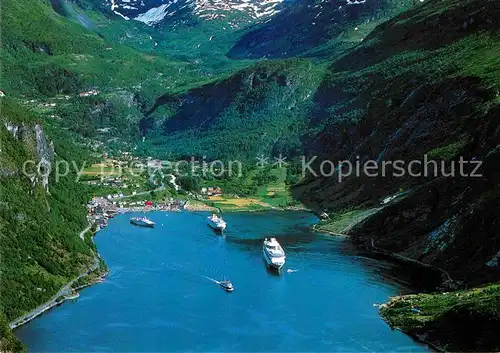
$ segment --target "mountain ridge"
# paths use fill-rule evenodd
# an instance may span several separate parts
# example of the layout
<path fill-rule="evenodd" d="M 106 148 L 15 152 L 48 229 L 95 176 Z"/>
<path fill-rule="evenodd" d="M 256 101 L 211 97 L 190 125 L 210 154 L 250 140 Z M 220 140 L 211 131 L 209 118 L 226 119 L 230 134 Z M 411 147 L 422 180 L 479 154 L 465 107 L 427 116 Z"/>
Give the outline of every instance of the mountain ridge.
<path fill-rule="evenodd" d="M 2 287 L 1 300 L 7 321 L 29 308 L 88 262 L 90 245 L 78 242 L 77 231 L 84 221 L 85 192 L 71 182 L 54 188 L 44 180 L 15 179 L 23 158 L 35 157 L 36 135 L 40 130 L 51 137 L 41 150 L 50 151 L 50 140 L 54 141 L 54 155 L 45 153 L 44 158 L 85 158 L 74 154 L 87 144 L 108 143 L 159 158 L 209 155 L 211 159 L 236 157 L 255 162 L 256 155 L 287 154 L 290 168 L 300 171 L 299 155 L 321 157 L 310 166 L 316 171 L 322 159 L 355 161 L 414 160 L 426 154 L 442 163 L 458 162 L 461 157 L 483 161 L 483 175 L 480 179 L 417 177 L 413 178 L 349 177 L 339 183 L 334 176 L 305 177 L 292 188 L 295 196 L 319 214 L 328 213 L 332 219 L 321 225 L 328 229 L 337 217 L 361 213 L 370 215 L 348 230 L 352 240 L 365 249 L 378 249 L 448 271 L 458 286 L 475 286 L 500 280 L 498 222 L 499 138 L 500 46 L 498 21 L 500 9 L 495 1 L 452 0 L 416 2 L 343 2 L 344 11 L 328 1 L 311 11 L 320 2 L 312 1 L 287 7 L 264 21 L 253 19 L 240 31 L 219 39 L 224 21 L 219 18 L 174 28 L 167 22 L 150 28 L 138 21 L 126 21 L 99 0 L 75 0 L 94 26 L 86 26 L 66 13 L 52 11 L 54 1 L 2 1 L 2 88 L 7 96 L 3 98 L 0 131 L 4 148 L 0 163 L 0 183 L 2 195 L 0 218 L 2 248 L 11 249 L 2 256 L 2 276 L 12 282 L 11 287 Z M 37 253 L 26 240 L 28 225 L 51 224 L 49 231 L 36 229 L 32 238 L 42 251 Z M 61 233 L 55 248 L 62 253 L 79 254 L 77 263 L 69 264 L 46 242 Z M 30 302 L 18 302 L 16 288 L 23 288 Z M 23 251 L 37 257 L 32 262 L 16 257 Z M 453 320 L 444 320 L 440 330 L 453 329 Z M 42 284 L 29 270 L 33 268 L 44 274 Z M 90 98 L 78 95 L 89 90 L 99 92 Z M 339 22 L 339 29 L 325 25 L 333 19 Z M 45 104 L 57 104 L 49 113 L 41 107 Z M 174 46 L 183 57 L 170 58 Z M 175 29 L 177 42 L 166 45 Z M 23 130 L 26 141 L 12 133 Z M 46 206 L 58 211 L 50 217 Z M 319 26 L 311 28 L 315 15 Z M 303 18 L 296 27 L 293 18 Z M 473 339 L 481 340 L 480 331 Z M 203 30 L 213 28 L 209 35 Z"/>
<path fill-rule="evenodd" d="M 186 23 L 196 20 L 211 20 L 225 18 L 232 18 L 234 22 L 230 22 L 229 26 L 236 28 L 243 24 L 268 18 L 277 13 L 283 8 L 288 1 L 282 0 L 108 0 L 102 1 L 96 0 L 93 5 L 113 13 L 126 20 L 134 20 L 143 22 L 151 26 L 164 26 L 182 23 Z"/>

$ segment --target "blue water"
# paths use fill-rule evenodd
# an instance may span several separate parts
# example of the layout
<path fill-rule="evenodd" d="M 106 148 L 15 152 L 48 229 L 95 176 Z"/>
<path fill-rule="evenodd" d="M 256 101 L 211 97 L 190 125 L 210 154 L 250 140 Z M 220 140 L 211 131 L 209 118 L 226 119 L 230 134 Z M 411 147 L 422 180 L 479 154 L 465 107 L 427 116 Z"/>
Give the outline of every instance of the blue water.
<path fill-rule="evenodd" d="M 223 236 L 215 234 L 206 224 L 206 213 L 168 213 L 156 212 L 148 215 L 158 226 L 154 229 L 140 228 L 129 225 L 130 215 L 121 215 L 111 220 L 108 227 L 97 234 L 95 240 L 100 253 L 105 259 L 111 271 L 105 282 L 82 290 L 80 298 L 47 313 L 18 329 L 16 333 L 31 351 L 58 352 L 109 351 L 145 352 L 166 351 L 328 351 L 354 352 L 375 351 L 427 351 L 424 347 L 398 331 L 391 330 L 380 318 L 373 304 L 386 301 L 389 297 L 411 289 L 393 275 L 393 265 L 360 256 L 347 240 L 312 233 L 309 226 L 317 220 L 308 213 L 287 212 L 227 214 L 228 229 Z M 287 252 L 287 262 L 280 276 L 266 269 L 261 253 L 262 239 L 269 236 L 276 236 Z M 235 287 L 234 293 L 226 293 L 208 278 L 231 280 Z M 298 270 L 288 274 L 287 269 Z"/>

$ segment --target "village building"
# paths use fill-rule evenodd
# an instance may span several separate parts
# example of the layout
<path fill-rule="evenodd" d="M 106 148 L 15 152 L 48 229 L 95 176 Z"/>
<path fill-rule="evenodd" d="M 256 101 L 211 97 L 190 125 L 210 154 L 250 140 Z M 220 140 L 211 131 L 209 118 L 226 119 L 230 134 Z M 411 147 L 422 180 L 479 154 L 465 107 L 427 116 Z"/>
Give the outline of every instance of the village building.
<path fill-rule="evenodd" d="M 214 187 L 205 187 L 201 188 L 201 193 L 208 196 L 218 196 L 222 195 L 222 191 L 220 187 L 216 186 Z"/>
<path fill-rule="evenodd" d="M 100 92 L 99 90 L 93 89 L 91 90 L 79 93 L 79 96 L 82 97 L 86 97 L 98 95 Z"/>

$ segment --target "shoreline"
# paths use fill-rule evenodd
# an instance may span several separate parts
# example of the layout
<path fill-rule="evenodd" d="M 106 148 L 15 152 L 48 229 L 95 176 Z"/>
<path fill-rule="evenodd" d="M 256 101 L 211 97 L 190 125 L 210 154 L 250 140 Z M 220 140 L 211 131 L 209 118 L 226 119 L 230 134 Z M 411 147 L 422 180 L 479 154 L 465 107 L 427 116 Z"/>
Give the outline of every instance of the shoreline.
<path fill-rule="evenodd" d="M 321 233 L 338 237 L 344 237 L 346 238 L 350 236 L 347 234 L 338 233 L 322 229 L 317 227 L 318 223 L 317 223 L 312 226 L 312 230 L 317 233 Z"/>
<path fill-rule="evenodd" d="M 447 271 L 441 268 L 433 266 L 411 258 L 383 249 L 376 247 L 373 239 L 371 239 L 371 245 L 364 244 L 363 248 L 371 253 L 381 255 L 399 262 L 403 265 L 411 265 L 418 266 L 423 268 L 441 273 L 441 286 L 445 286 L 449 290 L 457 290 L 456 288 L 457 282 L 453 280 Z M 399 296 L 395 297 L 390 297 L 389 300 L 379 306 L 377 310 L 379 317 L 393 330 L 397 330 L 405 334 L 416 341 L 426 345 L 427 347 L 438 352 L 446 352 L 446 350 L 439 346 L 429 341 L 417 334 L 404 330 L 399 327 L 392 326 L 386 318 L 381 313 L 381 309 L 391 303 L 391 301 L 396 300 Z M 349 238 L 351 235 L 332 232 L 318 228 L 318 222 L 311 227 L 313 231 L 337 237 Z"/>
<path fill-rule="evenodd" d="M 39 305 L 27 313 L 9 322 L 9 327 L 13 330 L 28 323 L 37 317 L 55 307 L 62 305 L 65 301 L 74 299 L 63 293 L 70 290 L 75 292 L 99 283 L 109 274 L 108 270 L 90 282 L 73 288 L 71 286 L 80 279 L 88 275 L 92 272 L 99 268 L 99 261 L 101 258 L 98 253 L 94 253 L 94 263 L 86 270 L 78 276 L 67 283 L 47 301 Z M 210 209 L 200 208 L 185 208 L 189 201 L 181 208 L 168 209 L 151 207 L 146 209 L 143 207 L 129 207 L 119 209 L 119 214 L 123 214 L 137 212 L 152 212 L 157 211 L 162 212 L 180 212 L 184 211 L 193 212 L 210 212 L 211 206 L 205 205 Z M 230 212 L 254 212 L 277 211 L 298 211 L 311 212 L 306 209 L 295 209 L 269 208 L 271 209 L 253 210 L 235 210 Z M 93 228 L 96 224 L 89 224 L 78 236 L 83 239 L 83 235 Z M 101 229 L 97 228 L 92 234 L 91 238 L 93 243 L 93 238 Z"/>
<path fill-rule="evenodd" d="M 437 271 L 441 273 L 442 277 L 441 285 L 445 286 L 446 289 L 451 290 L 456 290 L 457 281 L 453 280 L 447 271 L 441 268 L 428 264 L 422 262 L 399 254 L 394 253 L 388 250 L 382 249 L 375 246 L 373 238 L 370 246 L 364 245 L 365 249 L 371 252 L 386 256 L 393 259 L 400 261 L 400 262 L 419 266 L 430 270 Z"/>
<path fill-rule="evenodd" d="M 206 204 L 201 201 L 191 202 L 194 200 L 187 200 L 185 204 L 183 206 L 183 210 L 191 212 L 220 212 L 220 209 L 210 206 Z"/>
<path fill-rule="evenodd" d="M 298 212 L 306 212 L 313 213 L 312 211 L 304 206 L 273 207 L 273 206 L 268 207 L 264 207 L 256 209 L 247 208 L 241 207 L 243 208 L 223 209 L 208 205 L 202 201 L 196 200 L 196 203 L 192 203 L 193 200 L 188 200 L 184 205 L 183 209 L 187 211 L 194 212 L 218 212 L 222 213 L 251 212 L 281 211 Z"/>
<path fill-rule="evenodd" d="M 123 214 L 127 213 L 138 212 L 143 213 L 160 211 L 167 212 L 180 212 L 183 210 L 179 208 L 170 209 L 160 208 L 151 207 L 147 208 L 141 207 L 128 207 L 124 208 L 117 208 L 118 214 Z"/>
<path fill-rule="evenodd" d="M 110 271 L 108 270 L 102 274 L 95 279 L 91 281 L 90 282 L 73 288 L 73 289 L 75 292 L 80 290 L 91 286 L 98 283 L 102 283 L 104 280 L 104 278 L 108 276 Z"/>
<path fill-rule="evenodd" d="M 373 243 L 371 246 L 365 246 L 365 249 L 370 252 L 384 256 L 400 262 L 403 265 L 412 265 L 417 266 L 431 270 L 440 272 L 442 276 L 446 276 L 448 278 L 442 278 L 441 285 L 446 285 L 447 282 L 455 283 L 448 273 L 448 272 L 443 269 L 435 267 L 407 257 L 382 249 L 376 248 Z M 381 312 L 381 308 L 388 305 L 393 300 L 401 296 L 397 296 L 395 297 L 391 297 L 384 303 L 379 306 L 377 310 L 379 317 L 393 330 L 397 330 L 407 335 L 416 341 L 426 345 L 430 348 L 438 352 L 446 352 L 446 350 L 428 341 L 419 335 L 405 330 L 399 327 L 393 327 Z M 419 292 L 415 294 L 425 293 L 423 292 Z"/>
<path fill-rule="evenodd" d="M 391 327 L 387 320 L 385 319 L 379 314 L 383 319 L 391 328 L 391 329 L 399 331 L 412 338 L 413 339 L 418 342 L 426 345 L 430 348 L 438 352 L 446 352 L 446 350 L 430 342 L 416 334 L 411 333 L 404 330 L 398 327 Z"/>
<path fill-rule="evenodd" d="M 83 278 L 99 268 L 100 255 L 97 253 L 94 258 L 94 264 L 76 278 L 70 281 L 53 296 L 52 299 L 37 307 L 28 313 L 16 319 L 9 323 L 9 327 L 13 330 L 28 323 L 39 316 L 55 307 L 62 305 L 65 301 L 75 299 L 67 295 L 60 299 L 60 293 L 71 288 L 73 293 L 102 282 L 105 277 L 109 274 L 109 270 L 101 274 L 96 278 L 85 284 L 72 288 L 71 285 L 80 279 Z M 449 281 L 454 282 L 446 271 L 407 257 L 393 253 L 387 250 L 377 248 L 372 240 L 371 246 L 365 246 L 366 250 L 392 258 L 401 262 L 420 266 L 425 268 L 439 271 L 446 276 Z M 392 327 L 380 312 L 380 308 L 388 303 L 392 298 L 387 302 L 381 305 L 377 311 L 380 317 L 391 329 L 400 331 L 416 341 L 426 345 L 433 350 L 440 352 L 445 352 L 444 349 L 436 345 L 413 333 L 404 330 L 398 327 Z M 147 210 L 149 212 L 153 211 L 180 212 L 184 210 L 190 212 L 207 212 L 206 208 L 196 208 L 192 209 L 186 208 L 188 201 L 182 209 L 173 209 L 169 210 L 152 208 Z M 235 210 L 230 212 L 254 212 L 277 211 L 295 211 L 312 212 L 311 210 L 305 209 L 298 209 L 270 208 L 272 209 L 252 210 Z M 349 235 L 318 229 L 316 223 L 310 228 L 315 232 L 348 239 Z M 122 214 L 133 212 L 145 212 L 141 207 L 133 208 L 124 208 L 120 210 Z M 97 234 L 98 230 L 92 233 L 92 243 L 93 237 Z M 87 226 L 81 234 L 90 230 Z"/>
<path fill-rule="evenodd" d="M 396 260 L 402 263 L 416 265 L 430 270 L 437 271 L 441 273 L 443 278 L 440 284 L 446 286 L 446 289 L 455 290 L 455 288 L 450 286 L 450 284 L 456 284 L 458 281 L 453 280 L 447 271 L 441 268 L 428 264 L 422 262 L 387 250 L 376 247 L 372 238 L 372 243 L 370 246 L 366 245 L 363 246 L 366 250 L 372 253 L 382 255 L 389 258 Z M 315 232 L 322 233 L 334 236 L 341 237 L 349 238 L 352 237 L 348 234 L 337 233 L 316 228 L 317 224 L 316 224 L 311 227 Z"/>
<path fill-rule="evenodd" d="M 109 270 L 99 276 L 96 280 L 92 281 L 87 284 L 75 288 L 71 288 L 74 283 L 100 268 L 100 260 L 101 258 L 99 254 L 93 252 L 94 260 L 91 266 L 78 276 L 67 283 L 47 301 L 39 305 L 27 313 L 9 322 L 9 327 L 13 330 L 28 323 L 39 316 L 53 308 L 62 304 L 68 300 L 72 300 L 71 295 L 81 289 L 99 283 L 109 274 Z M 80 239 L 84 233 L 89 231 L 92 225 L 88 225 L 79 235 Z M 92 243 L 94 237 L 97 231 L 92 234 Z"/>
<path fill-rule="evenodd" d="M 64 294 L 63 299 L 58 299 L 63 295 L 57 295 L 56 299 L 52 299 L 37 307 L 28 313 L 16 319 L 9 323 L 9 327 L 13 330 L 20 327 L 24 325 L 53 308 L 62 305 L 66 301 L 76 299 Z M 68 288 L 72 289 L 72 292 L 77 292 L 82 289 L 93 285 L 101 282 L 100 280 L 104 279 L 109 273 L 109 270 L 103 274 L 97 279 L 84 285 L 79 286 L 75 288 L 71 288 L 71 285 L 79 279 L 85 277 L 83 276 L 78 278 L 71 281 L 64 286 L 57 294 L 68 287 Z"/>

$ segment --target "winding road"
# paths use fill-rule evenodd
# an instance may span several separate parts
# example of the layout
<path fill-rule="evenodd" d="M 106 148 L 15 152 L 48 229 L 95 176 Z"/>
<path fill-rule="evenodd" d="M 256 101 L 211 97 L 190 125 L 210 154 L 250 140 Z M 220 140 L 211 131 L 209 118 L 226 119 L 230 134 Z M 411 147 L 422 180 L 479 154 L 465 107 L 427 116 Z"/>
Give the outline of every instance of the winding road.
<path fill-rule="evenodd" d="M 28 313 L 16 319 L 9 324 L 10 328 L 13 329 L 24 324 L 29 321 L 33 319 L 44 312 L 50 309 L 58 304 L 57 299 L 62 296 L 71 294 L 71 286 L 77 281 L 91 272 L 95 270 L 99 267 L 99 258 L 93 252 L 94 260 L 92 266 L 75 278 L 69 282 L 63 287 L 46 302 L 40 305 Z M 83 239 L 83 235 L 91 228 L 90 224 L 88 227 L 81 232 L 79 236 Z"/>
<path fill-rule="evenodd" d="M 99 265 L 99 257 L 93 252 L 94 260 L 92 266 L 75 278 L 69 282 L 63 287 L 46 302 L 40 305 L 28 313 L 12 321 L 9 325 L 11 329 L 13 329 L 24 324 L 33 319 L 44 312 L 50 309 L 58 304 L 57 300 L 59 297 L 71 294 L 71 286 L 77 281 L 91 272 L 97 269 Z M 80 232 L 79 237 L 84 241 L 84 234 L 90 230 L 92 226 L 89 224 L 85 229 Z M 134 195 L 129 195 L 119 198 L 120 199 L 136 196 L 144 195 L 150 193 L 151 191 L 143 191 L 145 192 L 138 193 Z M 163 183 L 160 187 L 152 191 L 156 192 L 166 189 Z"/>
<path fill-rule="evenodd" d="M 83 241 L 84 239 L 84 234 L 90 230 L 91 229 L 91 225 L 90 225 L 82 231 L 79 235 L 79 236 Z"/>

